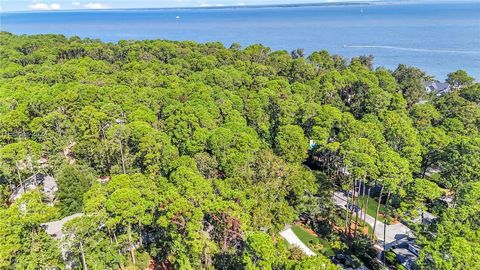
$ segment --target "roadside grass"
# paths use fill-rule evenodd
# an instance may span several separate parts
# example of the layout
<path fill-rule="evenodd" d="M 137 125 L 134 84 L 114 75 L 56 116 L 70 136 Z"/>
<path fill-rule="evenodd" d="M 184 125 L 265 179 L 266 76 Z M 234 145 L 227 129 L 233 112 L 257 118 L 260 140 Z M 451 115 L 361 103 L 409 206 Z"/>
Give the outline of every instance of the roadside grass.
<path fill-rule="evenodd" d="M 344 230 L 345 226 L 345 216 L 347 212 L 346 209 L 338 209 L 335 215 L 334 216 L 334 222 L 336 226 L 342 230 Z M 359 215 L 357 229 L 359 233 L 364 233 L 370 236 L 373 232 L 373 228 L 370 224 L 366 223 Z M 355 215 L 353 218 L 352 225 L 352 230 L 354 227 Z M 368 231 L 365 232 L 364 229 L 366 227 Z M 379 222 L 383 222 L 382 220 L 378 220 Z"/>
<path fill-rule="evenodd" d="M 361 222 L 359 217 L 359 222 L 360 220 L 358 227 L 360 228 L 364 228 L 366 227 L 368 231 L 367 234 L 370 235 L 373 233 L 373 227 L 369 224 L 365 222 L 362 219 Z"/>
<path fill-rule="evenodd" d="M 376 199 L 371 197 L 370 197 L 366 208 L 367 210 L 367 214 L 373 217 L 375 217 L 376 213 L 377 205 L 378 204 Z M 385 205 L 381 203 L 380 207 L 378 219 L 382 223 L 385 216 Z M 366 196 L 359 196 L 358 199 L 359 203 L 359 207 L 363 209 L 365 201 Z M 388 214 L 387 219 L 389 222 L 390 225 L 395 219 L 393 216 L 389 215 Z"/>
<path fill-rule="evenodd" d="M 314 248 L 314 244 L 315 242 L 319 242 L 323 247 L 321 251 L 321 253 L 327 256 L 331 256 L 335 255 L 335 253 L 330 246 L 330 245 L 327 240 L 324 239 L 320 237 L 318 237 L 308 232 L 301 227 L 297 225 L 293 225 L 291 229 L 300 240 L 307 246 L 315 252 L 318 253 L 318 250 Z"/>

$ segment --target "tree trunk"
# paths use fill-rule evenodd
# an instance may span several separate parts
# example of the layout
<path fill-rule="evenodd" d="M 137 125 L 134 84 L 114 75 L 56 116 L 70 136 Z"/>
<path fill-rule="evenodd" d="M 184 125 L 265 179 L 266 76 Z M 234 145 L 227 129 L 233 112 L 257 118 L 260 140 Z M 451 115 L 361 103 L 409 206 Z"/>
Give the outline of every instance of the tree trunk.
<path fill-rule="evenodd" d="M 345 229 L 344 233 L 347 234 L 348 232 L 348 209 L 349 208 L 345 209 Z M 347 206 L 348 204 L 348 197 L 346 197 L 347 199 Z M 343 212 L 343 209 L 342 210 Z"/>
<path fill-rule="evenodd" d="M 359 195 L 355 186 L 354 188 L 354 194 L 356 194 L 355 199 L 354 205 L 355 217 L 355 224 L 354 228 L 355 228 L 354 234 L 355 238 L 357 236 L 358 222 L 359 211 L 358 210 L 358 200 Z M 358 184 L 358 192 L 360 189 L 360 183 L 361 181 L 359 179 Z"/>
<path fill-rule="evenodd" d="M 21 175 L 20 169 L 19 169 L 17 165 L 17 173 L 19 181 L 21 188 L 25 194 L 26 190 L 24 185 L 23 182 Z"/>
<path fill-rule="evenodd" d="M 383 248 L 383 256 L 382 261 L 383 259 L 383 264 L 385 267 L 386 263 L 386 236 L 385 238 L 386 234 L 386 228 L 387 226 L 385 220 L 386 222 L 386 217 L 384 220 L 385 224 L 384 225 L 384 231 Z"/>
<path fill-rule="evenodd" d="M 110 244 L 113 245 L 113 236 L 112 231 L 108 228 L 107 228 L 109 236 Z"/>
<path fill-rule="evenodd" d="M 132 260 L 133 268 L 135 270 L 136 261 L 135 258 L 134 249 L 131 236 L 131 224 L 129 223 L 127 228 L 128 232 L 128 234 L 129 248 Z"/>
<path fill-rule="evenodd" d="M 116 245 L 118 245 L 118 241 L 115 231 L 113 231 L 113 234 Z"/>
<path fill-rule="evenodd" d="M 353 189 L 352 191 L 351 202 L 349 206 L 347 202 L 347 206 L 351 207 L 350 214 L 349 232 L 349 235 L 351 235 L 351 222 L 353 219 L 354 208 L 355 198 L 355 192 L 356 180 L 354 177 Z"/>
<path fill-rule="evenodd" d="M 124 159 L 123 146 L 121 139 L 120 141 L 120 150 L 121 156 L 122 166 L 123 174 L 126 174 L 125 165 Z"/>
<path fill-rule="evenodd" d="M 365 201 L 365 205 L 364 220 L 365 221 L 366 221 L 367 211 L 369 198 L 370 196 L 370 192 L 371 190 L 369 186 L 367 189 Z M 365 222 L 365 227 L 367 223 Z"/>
<path fill-rule="evenodd" d="M 344 214 L 346 214 L 345 221 L 345 234 L 349 233 L 348 232 L 348 209 L 346 209 L 346 213 Z M 348 205 L 348 202 L 347 203 Z"/>
<path fill-rule="evenodd" d="M 348 205 L 348 195 L 346 196 L 347 202 L 347 208 L 345 210 L 345 216 L 346 214 L 345 221 L 345 234 L 348 234 L 348 227 L 349 229 L 348 223 L 349 225 L 348 220 L 348 216 L 349 212 Z M 348 188 L 347 191 L 349 190 Z"/>
<path fill-rule="evenodd" d="M 374 239 L 375 235 L 375 232 L 377 221 L 380 208 L 382 193 L 384 188 L 383 185 L 382 185 L 379 196 L 378 197 L 378 202 L 376 212 L 374 224 L 373 229 L 372 239 Z"/>
<path fill-rule="evenodd" d="M 83 270 L 88 270 L 87 264 L 86 263 L 84 251 L 82 241 L 79 242 L 80 248 L 81 256 L 83 268 Z"/>
<path fill-rule="evenodd" d="M 114 229 L 113 231 L 113 235 L 115 242 L 117 248 L 118 248 L 118 240 Z M 124 270 L 123 269 L 125 268 L 122 262 L 119 263 L 120 269 Z M 123 256 L 121 250 L 117 249 L 117 250 L 120 256 Z"/>
<path fill-rule="evenodd" d="M 390 195 L 390 190 L 387 194 L 385 209 L 384 222 L 384 237 L 383 244 L 384 252 L 383 263 L 385 266 L 386 242 L 386 230 L 388 222 L 388 203 Z"/>
<path fill-rule="evenodd" d="M 140 247 L 143 247 L 143 242 L 142 231 L 142 227 L 140 221 L 138 221 L 139 235 L 139 241 Z"/>
<path fill-rule="evenodd" d="M 390 190 L 387 194 L 385 208 L 385 214 L 384 212 L 385 216 L 384 214 L 385 219 L 387 219 L 388 213 L 389 201 L 391 194 Z"/>
<path fill-rule="evenodd" d="M 227 228 L 226 226 L 224 227 L 223 238 L 222 251 L 225 251 L 227 248 Z"/>

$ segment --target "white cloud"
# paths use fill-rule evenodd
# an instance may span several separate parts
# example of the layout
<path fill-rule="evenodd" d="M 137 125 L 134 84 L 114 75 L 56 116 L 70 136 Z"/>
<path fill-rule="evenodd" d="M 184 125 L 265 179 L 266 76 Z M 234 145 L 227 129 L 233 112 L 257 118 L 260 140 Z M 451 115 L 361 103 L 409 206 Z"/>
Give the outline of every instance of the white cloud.
<path fill-rule="evenodd" d="M 71 4 L 74 6 L 79 6 L 82 4 L 79 2 L 72 2 Z"/>
<path fill-rule="evenodd" d="M 29 8 L 33 10 L 49 10 L 49 6 L 47 4 L 43 3 L 38 3 L 34 4 L 28 5 Z"/>
<path fill-rule="evenodd" d="M 58 10 L 62 8 L 61 7 L 60 4 L 56 3 L 54 3 L 50 5 L 50 9 L 54 10 Z"/>
<path fill-rule="evenodd" d="M 38 2 L 40 3 L 35 3 L 27 6 L 33 10 L 57 10 L 61 9 L 61 8 L 60 4 L 56 3 L 53 3 L 49 5 L 44 3 Z"/>
<path fill-rule="evenodd" d="M 109 8 L 109 6 L 101 3 L 90 3 L 86 4 L 82 7 L 89 9 L 105 9 Z"/>

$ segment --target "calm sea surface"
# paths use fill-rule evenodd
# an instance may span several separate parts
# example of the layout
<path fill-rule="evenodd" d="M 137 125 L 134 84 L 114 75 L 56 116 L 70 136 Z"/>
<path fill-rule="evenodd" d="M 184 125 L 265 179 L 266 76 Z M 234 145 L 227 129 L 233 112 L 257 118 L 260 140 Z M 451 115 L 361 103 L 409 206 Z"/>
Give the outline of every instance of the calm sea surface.
<path fill-rule="evenodd" d="M 291 50 L 297 48 L 304 48 L 308 54 L 313 51 L 325 49 L 334 54 L 338 54 L 348 57 L 369 54 L 375 55 L 375 64 L 393 69 L 400 63 L 419 67 L 439 79 L 444 79 L 449 72 L 462 68 L 480 80 L 480 2 L 470 3 L 386 4 L 339 6 L 243 8 L 207 9 L 174 9 L 95 11 L 1 13 L 0 30 L 21 34 L 56 33 L 72 36 L 98 38 L 104 41 L 114 42 L 124 39 L 151 39 L 192 40 L 200 42 L 220 41 L 228 46 L 235 41 L 245 46 L 254 43 L 261 43 L 274 49 Z"/>

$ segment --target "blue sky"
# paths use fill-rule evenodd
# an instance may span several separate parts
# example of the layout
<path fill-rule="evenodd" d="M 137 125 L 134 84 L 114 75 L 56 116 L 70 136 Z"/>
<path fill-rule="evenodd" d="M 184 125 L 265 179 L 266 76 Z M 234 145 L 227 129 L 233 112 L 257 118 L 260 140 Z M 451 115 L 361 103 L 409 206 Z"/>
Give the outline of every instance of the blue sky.
<path fill-rule="evenodd" d="M 224 6 L 247 5 L 272 4 L 306 3 L 333 2 L 339 2 L 342 0 L 156 0 L 158 1 L 152 0 L 0 0 L 1 6 L 1 11 L 16 11 L 39 10 L 56 10 L 79 9 L 97 9 L 120 8 L 144 8 L 167 7 L 188 7 L 211 6 Z"/>

